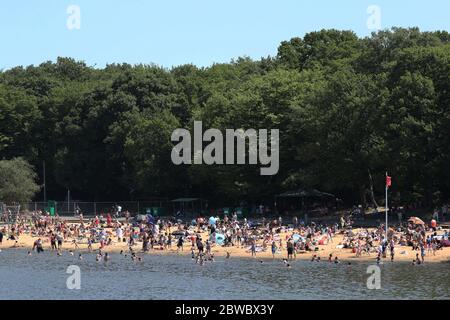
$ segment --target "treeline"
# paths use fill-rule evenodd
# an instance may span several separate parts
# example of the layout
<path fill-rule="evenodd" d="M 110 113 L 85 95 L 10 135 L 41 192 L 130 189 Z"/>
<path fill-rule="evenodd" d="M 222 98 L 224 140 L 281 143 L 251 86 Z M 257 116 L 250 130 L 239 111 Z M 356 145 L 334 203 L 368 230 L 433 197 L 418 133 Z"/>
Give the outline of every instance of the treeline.
<path fill-rule="evenodd" d="M 0 73 L 0 160 L 21 156 L 34 165 L 42 184 L 42 163 L 46 162 L 47 198 L 62 199 L 69 188 L 73 198 L 88 200 L 130 200 L 157 197 L 197 196 L 209 199 L 214 204 L 233 205 L 245 199 L 250 202 L 273 204 L 273 195 L 294 188 L 314 188 L 335 194 L 349 204 L 383 199 L 385 171 L 393 176 L 393 194 L 397 202 L 406 203 L 417 201 L 429 206 L 449 198 L 450 188 L 450 34 L 446 32 L 421 32 L 418 28 L 406 29 L 396 28 L 376 33 L 366 38 L 359 38 L 351 31 L 323 30 L 281 43 L 277 56 L 254 61 L 244 57 L 225 64 L 216 64 L 207 68 L 185 65 L 167 69 L 152 65 L 111 64 L 99 70 L 70 58 L 58 58 L 57 63 L 46 62 L 38 66 L 18 67 Z M 280 169 L 278 175 L 271 177 L 260 176 L 258 166 L 174 166 L 171 161 L 171 133 L 176 128 L 191 128 L 194 120 L 202 120 L 205 128 L 263 128 L 280 130 Z"/>

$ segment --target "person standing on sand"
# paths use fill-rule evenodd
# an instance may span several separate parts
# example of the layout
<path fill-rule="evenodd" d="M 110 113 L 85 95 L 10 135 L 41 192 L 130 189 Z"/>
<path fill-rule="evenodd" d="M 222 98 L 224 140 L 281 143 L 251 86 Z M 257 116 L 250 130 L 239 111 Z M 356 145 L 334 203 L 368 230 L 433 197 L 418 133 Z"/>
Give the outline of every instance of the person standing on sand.
<path fill-rule="evenodd" d="M 275 254 L 277 250 L 276 242 L 274 241 L 272 241 L 271 250 L 273 258 L 273 259 L 275 258 Z"/>
<path fill-rule="evenodd" d="M 147 252 L 148 251 L 148 247 L 149 239 L 148 235 L 145 231 L 143 237 L 142 242 L 143 240 L 142 250 L 143 252 Z"/>
<path fill-rule="evenodd" d="M 180 236 L 177 243 L 177 252 L 179 252 L 181 248 L 181 251 L 183 251 L 183 245 L 184 239 L 183 241 L 183 236 Z"/>
<path fill-rule="evenodd" d="M 63 238 L 61 234 L 59 232 L 56 236 L 57 243 L 58 249 L 59 250 L 63 249 L 62 248 Z"/>
<path fill-rule="evenodd" d="M 123 230 L 121 226 L 119 226 L 116 230 L 116 234 L 118 242 L 122 242 L 123 234 Z"/>
<path fill-rule="evenodd" d="M 256 257 L 256 245 L 254 239 L 251 244 L 251 253 L 252 257 Z"/>
<path fill-rule="evenodd" d="M 169 233 L 167 239 L 167 245 L 168 249 L 171 249 L 172 247 L 172 236 L 170 232 L 170 226 L 169 228 Z"/>
<path fill-rule="evenodd" d="M 446 204 L 442 206 L 442 222 L 446 222 L 446 218 L 448 215 L 448 205 Z"/>
<path fill-rule="evenodd" d="M 208 239 L 206 242 L 206 252 L 207 254 L 211 254 L 211 245 Z"/>
<path fill-rule="evenodd" d="M 436 207 L 433 213 L 432 218 L 438 222 L 439 222 L 439 211 Z"/>
<path fill-rule="evenodd" d="M 340 219 L 341 229 L 344 229 L 345 225 L 345 220 L 343 216 L 341 216 Z"/>
<path fill-rule="evenodd" d="M 294 246 L 293 241 L 292 243 L 292 239 L 289 239 L 287 242 L 287 259 L 289 260 L 293 260 Z"/>
<path fill-rule="evenodd" d="M 424 262 L 425 252 L 425 248 L 422 242 L 420 245 L 421 256 L 422 262 L 423 264 Z"/>
<path fill-rule="evenodd" d="M 333 238 L 332 229 L 329 227 L 326 228 L 328 239 L 329 242 L 333 243 Z"/>
<path fill-rule="evenodd" d="M 397 216 L 399 225 L 401 226 L 402 224 L 402 210 L 400 207 L 397 211 Z"/>
<path fill-rule="evenodd" d="M 3 238 L 3 233 L 1 229 L 0 231 L 0 246 L 2 244 Z"/>
<path fill-rule="evenodd" d="M 199 238 L 201 237 L 197 237 L 196 243 L 199 255 L 200 253 L 203 254 L 204 247 L 201 239 Z"/>
<path fill-rule="evenodd" d="M 50 237 L 51 249 L 53 251 L 57 250 L 56 241 L 56 236 L 52 233 Z"/>
<path fill-rule="evenodd" d="M 298 219 L 295 215 L 293 218 L 293 225 L 294 229 L 298 227 Z"/>
<path fill-rule="evenodd" d="M 390 252 L 391 258 L 391 262 L 394 262 L 394 257 L 395 251 L 394 253 L 395 248 L 394 241 L 395 240 L 391 239 L 390 246 Z"/>

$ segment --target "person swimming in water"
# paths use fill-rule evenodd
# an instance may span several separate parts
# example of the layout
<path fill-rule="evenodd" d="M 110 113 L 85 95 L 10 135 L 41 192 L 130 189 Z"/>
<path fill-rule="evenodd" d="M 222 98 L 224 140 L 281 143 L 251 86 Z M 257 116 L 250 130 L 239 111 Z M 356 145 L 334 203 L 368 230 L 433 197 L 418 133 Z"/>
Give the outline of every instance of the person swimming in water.
<path fill-rule="evenodd" d="M 43 252 L 44 250 L 42 245 L 42 241 L 40 237 L 39 239 L 36 240 L 33 245 L 32 252 L 35 248 L 37 252 L 38 253 Z"/>

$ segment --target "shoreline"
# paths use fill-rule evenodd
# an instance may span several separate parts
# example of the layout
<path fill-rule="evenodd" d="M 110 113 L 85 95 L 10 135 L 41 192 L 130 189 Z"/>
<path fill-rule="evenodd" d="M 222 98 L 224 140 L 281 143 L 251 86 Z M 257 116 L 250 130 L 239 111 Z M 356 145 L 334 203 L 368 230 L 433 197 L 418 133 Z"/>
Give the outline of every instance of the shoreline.
<path fill-rule="evenodd" d="M 368 263 L 372 262 L 376 263 L 376 252 L 358 257 L 350 248 L 336 248 L 344 237 L 341 235 L 335 235 L 332 242 L 319 246 L 319 251 L 298 252 L 294 260 L 306 261 L 310 261 L 314 255 L 321 258 L 321 262 L 328 262 L 329 255 L 332 254 L 333 260 L 336 255 L 341 263 L 355 263 L 359 262 Z M 280 253 L 275 254 L 274 259 L 269 246 L 266 251 L 257 252 L 255 257 L 252 257 L 246 246 L 231 246 L 225 247 L 213 245 L 211 251 L 215 257 L 226 257 L 228 251 L 230 254 L 230 260 L 236 259 L 273 260 L 282 260 L 287 258 L 287 252 L 284 247 Z M 191 256 L 191 245 L 187 240 L 183 247 L 183 251 L 177 252 L 175 243 L 168 249 L 163 250 L 155 249 L 151 249 L 146 252 L 142 252 L 142 244 L 140 241 L 132 247 L 135 253 L 143 256 L 147 255 L 172 256 L 182 255 L 183 256 Z M 0 250 L 4 251 L 9 250 L 16 250 L 31 251 L 34 243 L 39 237 L 34 237 L 28 234 L 23 234 L 19 236 L 17 244 L 12 240 L 3 239 L 3 243 L 0 246 Z M 77 249 L 70 239 L 64 242 L 61 251 L 66 252 L 72 251 L 74 254 L 79 253 L 97 253 L 100 247 L 100 243 L 94 243 L 90 252 L 86 243 L 78 243 Z M 450 263 L 450 248 L 446 247 L 441 250 L 436 251 L 436 255 L 427 252 L 424 264 L 431 263 Z M 411 263 L 418 251 L 412 251 L 412 247 L 401 246 L 397 246 L 395 256 L 394 262 L 407 262 Z M 113 241 L 113 243 L 104 247 L 101 252 L 119 254 L 121 251 L 129 255 L 129 248 L 126 242 L 121 242 Z M 45 251 L 57 253 L 51 250 L 50 243 L 46 237 L 41 237 L 43 241 L 43 247 Z M 389 254 L 386 258 L 380 260 L 385 263 L 390 261 Z M 203 239 L 208 239 L 207 234 L 202 234 Z"/>

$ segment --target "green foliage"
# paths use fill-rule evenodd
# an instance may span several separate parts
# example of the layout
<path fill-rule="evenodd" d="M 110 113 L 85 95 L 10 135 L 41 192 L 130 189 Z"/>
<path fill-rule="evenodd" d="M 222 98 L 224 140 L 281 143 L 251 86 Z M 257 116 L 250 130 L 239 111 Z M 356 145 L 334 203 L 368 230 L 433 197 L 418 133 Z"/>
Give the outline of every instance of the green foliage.
<path fill-rule="evenodd" d="M 291 188 L 315 188 L 336 194 L 349 204 L 366 202 L 368 190 L 374 189 L 376 195 L 383 196 L 384 176 L 387 169 L 394 178 L 393 191 L 401 202 L 420 201 L 429 204 L 450 196 L 450 64 L 450 36 L 446 31 L 422 32 L 416 28 L 394 28 L 360 39 L 352 31 L 322 30 L 280 43 L 277 56 L 254 61 L 247 57 L 205 68 L 188 65 L 177 66 L 169 70 L 153 65 L 112 64 L 103 69 L 95 69 L 70 58 L 59 58 L 55 63 L 46 62 L 38 66 L 18 67 L 0 73 L 0 152 L 2 158 L 23 157 L 38 168 L 46 161 L 48 194 L 55 198 L 62 197 L 68 187 L 76 198 L 92 200 L 131 199 L 164 196 L 171 198 L 190 195 L 207 198 L 216 204 L 232 205 L 245 201 L 261 201 L 272 204 L 273 195 Z M 279 175 L 271 177 L 261 177 L 257 166 L 174 166 L 170 159 L 172 130 L 179 127 L 192 129 L 193 120 L 202 120 L 205 126 L 223 129 L 232 128 L 279 129 L 281 142 Z"/>
<path fill-rule="evenodd" d="M 39 190 L 40 188 L 35 181 L 37 176 L 32 166 L 28 162 L 21 158 L 15 158 L 11 160 L 0 160 L 0 201 L 8 204 L 15 203 L 22 203 L 30 201 Z"/>

